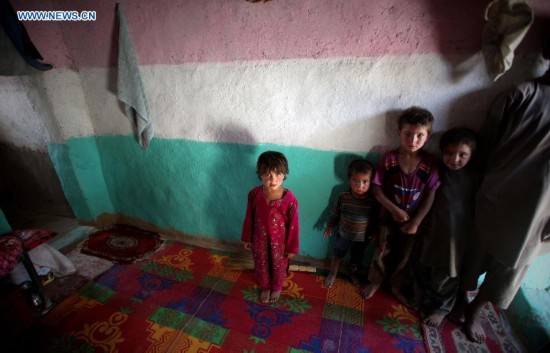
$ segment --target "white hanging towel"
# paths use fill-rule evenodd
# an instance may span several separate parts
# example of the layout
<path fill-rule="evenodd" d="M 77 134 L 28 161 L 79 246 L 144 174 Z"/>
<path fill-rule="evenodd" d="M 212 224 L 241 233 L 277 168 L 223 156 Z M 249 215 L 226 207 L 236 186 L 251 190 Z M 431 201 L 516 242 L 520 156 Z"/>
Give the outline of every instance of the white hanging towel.
<path fill-rule="evenodd" d="M 154 134 L 154 127 L 151 117 L 147 98 L 145 94 L 143 82 L 140 73 L 135 50 L 122 4 L 117 4 L 116 8 L 119 26 L 119 48 L 117 82 L 117 89 L 118 99 L 124 103 L 125 113 L 132 122 L 137 131 L 138 140 L 143 149 L 147 148 Z"/>

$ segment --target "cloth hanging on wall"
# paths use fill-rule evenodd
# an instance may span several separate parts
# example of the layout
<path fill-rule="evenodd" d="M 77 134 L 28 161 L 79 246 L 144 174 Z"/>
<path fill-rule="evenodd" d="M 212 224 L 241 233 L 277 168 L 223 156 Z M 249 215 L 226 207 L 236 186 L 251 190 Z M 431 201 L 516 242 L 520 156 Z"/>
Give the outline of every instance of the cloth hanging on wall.
<path fill-rule="evenodd" d="M 26 75 L 33 74 L 52 69 L 52 65 L 41 62 L 42 57 L 30 39 L 26 30 L 22 23 L 18 19 L 16 13 L 8 0 L 0 0 L 0 75 L 6 76 L 19 75 Z"/>
<path fill-rule="evenodd" d="M 494 0 L 486 7 L 485 16 L 486 23 L 484 29 L 482 44 L 482 50 L 489 73 L 495 81 L 511 67 L 514 59 L 514 51 L 522 40 L 533 22 L 533 13 L 531 8 L 525 0 Z"/>
<path fill-rule="evenodd" d="M 143 83 L 139 69 L 134 45 L 130 33 L 125 13 L 122 4 L 117 4 L 116 8 L 119 27 L 119 44 L 117 82 L 117 89 L 118 99 L 124 103 L 125 113 L 134 125 L 137 131 L 138 140 L 143 149 L 147 148 L 154 134 L 154 128 L 150 113 L 147 97 L 146 97 Z"/>

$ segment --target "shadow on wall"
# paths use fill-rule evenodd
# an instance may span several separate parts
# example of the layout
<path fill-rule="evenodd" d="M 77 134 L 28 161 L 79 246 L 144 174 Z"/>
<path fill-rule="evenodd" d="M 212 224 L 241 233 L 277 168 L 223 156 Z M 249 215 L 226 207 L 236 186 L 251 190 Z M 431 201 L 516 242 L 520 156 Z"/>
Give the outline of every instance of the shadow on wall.
<path fill-rule="evenodd" d="M 109 53 L 109 62 L 110 64 L 107 72 L 108 76 L 107 85 L 106 89 L 116 95 L 117 93 L 118 68 L 119 46 L 119 35 L 118 20 L 116 14 L 113 18 L 112 29 L 113 27 L 111 45 Z M 113 7 L 113 12 L 117 13 L 116 12 L 116 7 Z M 123 111 L 123 104 L 119 101 L 119 102 Z"/>
<path fill-rule="evenodd" d="M 239 239 L 246 210 L 248 191 L 259 183 L 256 173 L 256 159 L 259 152 L 255 139 L 246 128 L 234 125 L 230 125 L 222 127 L 216 126 L 213 130 L 215 140 L 228 142 L 212 144 L 214 150 L 206 168 L 211 171 L 206 175 L 209 179 L 209 194 L 204 196 L 208 199 L 204 221 L 213 225 L 213 234 L 222 239 Z"/>
<path fill-rule="evenodd" d="M 343 192 L 348 191 L 350 187 L 347 174 L 348 170 L 348 166 L 353 160 L 362 158 L 364 158 L 356 154 L 348 153 L 337 154 L 334 160 L 334 174 L 340 183 L 336 185 L 332 188 L 329 198 L 328 203 L 314 225 L 314 229 L 323 232 L 326 227 L 331 214 L 332 210 L 336 205 L 339 195 Z M 332 235 L 327 243 L 327 251 L 326 253 L 330 255 L 333 244 L 336 238 L 335 235 L 338 231 L 336 227 L 333 231 Z"/>
<path fill-rule="evenodd" d="M 485 8 L 489 1 L 467 0 L 460 2 L 449 3 L 437 0 L 427 0 L 425 5 L 430 14 L 426 19 L 434 27 L 430 31 L 430 35 L 433 36 L 437 46 L 436 52 L 440 53 L 445 59 L 451 68 L 450 76 L 454 81 L 458 81 L 466 75 L 481 50 L 482 32 L 485 23 L 483 19 Z"/>
<path fill-rule="evenodd" d="M 535 16 L 533 24 L 526 36 L 524 42 L 517 48 L 513 66 L 495 82 L 485 88 L 462 95 L 447 105 L 447 113 L 449 124 L 446 128 L 448 129 L 456 127 L 467 127 L 479 132 L 491 104 L 499 94 L 515 85 L 538 77 L 542 75 L 548 66 L 540 53 L 541 43 L 545 32 L 550 32 L 549 17 L 539 16 Z M 438 138 L 432 138 L 431 144 L 438 143 Z M 534 42 L 538 43 L 537 49 L 533 48 Z"/>
<path fill-rule="evenodd" d="M 62 216 L 73 217 L 73 213 L 64 194 L 58 177 L 47 152 L 43 151 L 36 151 L 26 148 L 19 148 L 8 144 L 0 143 L 0 158 L 7 167 L 0 176 L 0 202 L 8 218 L 14 209 L 30 210 L 49 213 Z"/>

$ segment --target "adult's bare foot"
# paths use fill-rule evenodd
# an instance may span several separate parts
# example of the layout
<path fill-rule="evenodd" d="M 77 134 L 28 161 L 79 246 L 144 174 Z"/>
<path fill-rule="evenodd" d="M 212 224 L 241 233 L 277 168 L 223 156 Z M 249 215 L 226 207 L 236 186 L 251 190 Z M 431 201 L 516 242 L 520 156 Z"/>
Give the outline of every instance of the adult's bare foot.
<path fill-rule="evenodd" d="M 425 317 L 423 321 L 426 325 L 438 328 L 439 327 L 440 327 L 446 315 L 443 313 L 435 312 Z"/>
<path fill-rule="evenodd" d="M 375 293 L 378 289 L 380 285 L 379 284 L 371 283 L 361 288 L 360 293 L 361 297 L 364 299 L 370 299 Z"/>
<path fill-rule="evenodd" d="M 478 343 L 482 343 L 485 341 L 486 335 L 484 330 L 478 318 L 473 318 L 470 320 L 466 320 L 465 324 L 464 325 L 464 329 L 468 338 L 472 341 Z"/>
<path fill-rule="evenodd" d="M 485 341 L 486 335 L 480 321 L 481 316 L 481 312 L 483 308 L 486 303 L 483 298 L 478 295 L 473 302 L 468 305 L 465 309 L 465 317 L 464 330 L 468 338 L 472 341 L 478 343 L 482 343 Z"/>

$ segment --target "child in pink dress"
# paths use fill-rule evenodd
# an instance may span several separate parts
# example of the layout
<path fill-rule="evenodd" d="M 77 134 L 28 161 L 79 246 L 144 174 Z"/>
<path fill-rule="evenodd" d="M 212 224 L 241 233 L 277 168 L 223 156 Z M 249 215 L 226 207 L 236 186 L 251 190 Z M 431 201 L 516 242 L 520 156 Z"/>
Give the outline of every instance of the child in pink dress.
<path fill-rule="evenodd" d="M 293 193 L 282 185 L 289 171 L 287 158 L 281 153 L 273 151 L 266 151 L 258 157 L 256 172 L 263 185 L 254 188 L 249 192 L 246 215 L 243 224 L 241 239 L 246 250 L 252 249 L 255 273 L 261 290 L 260 299 L 261 303 L 276 302 L 279 298 L 282 290 L 290 259 L 299 252 L 299 234 L 298 203 Z"/>

